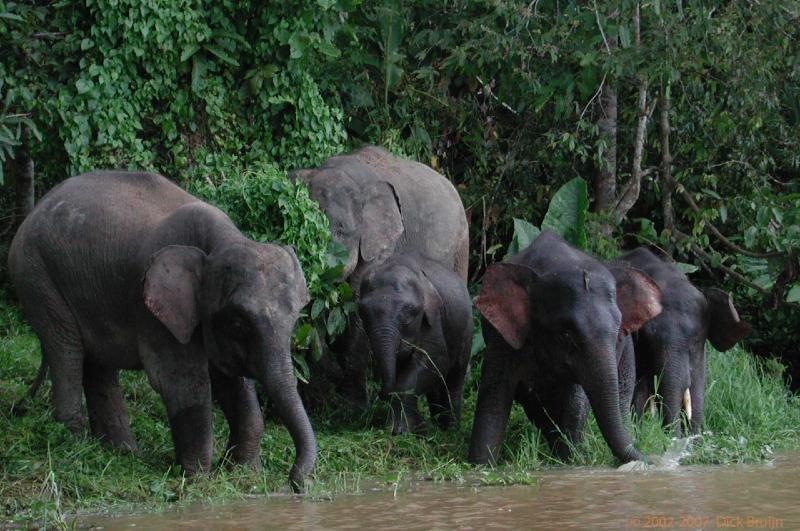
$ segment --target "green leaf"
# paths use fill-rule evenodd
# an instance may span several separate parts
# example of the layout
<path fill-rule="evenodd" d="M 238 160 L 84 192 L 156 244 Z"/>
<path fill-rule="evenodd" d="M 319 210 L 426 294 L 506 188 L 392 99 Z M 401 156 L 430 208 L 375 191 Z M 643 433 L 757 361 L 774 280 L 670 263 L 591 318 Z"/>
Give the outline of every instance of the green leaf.
<path fill-rule="evenodd" d="M 334 58 L 341 56 L 341 51 L 337 48 L 330 42 L 326 40 L 321 40 L 317 45 L 317 49 L 323 54 L 329 57 Z"/>
<path fill-rule="evenodd" d="M 631 45 L 631 36 L 630 31 L 626 25 L 621 25 L 619 28 L 619 32 L 620 42 L 623 48 L 629 48 Z"/>
<path fill-rule="evenodd" d="M 326 329 L 328 336 L 332 337 L 338 335 L 344 331 L 346 324 L 346 318 L 341 308 L 332 308 L 326 323 Z"/>
<path fill-rule="evenodd" d="M 474 357 L 485 348 L 486 344 L 483 336 L 480 327 L 476 327 L 473 333 L 471 348 L 471 352 L 470 357 Z"/>
<path fill-rule="evenodd" d="M 789 290 L 786 296 L 786 302 L 791 303 L 795 303 L 800 302 L 800 282 L 792 286 Z"/>
<path fill-rule="evenodd" d="M 699 267 L 692 264 L 680 262 L 675 262 L 674 265 L 677 269 L 686 274 L 690 274 L 695 272 L 699 270 Z"/>
<path fill-rule="evenodd" d="M 315 299 L 312 305 L 311 314 L 311 319 L 316 319 L 322 312 L 325 308 L 325 301 L 322 299 Z"/>
<path fill-rule="evenodd" d="M 300 354 L 294 354 L 293 358 L 295 366 L 295 375 L 297 379 L 304 383 L 308 384 L 308 379 L 310 375 L 310 369 L 306 360 L 304 356 Z"/>
<path fill-rule="evenodd" d="M 586 222 L 586 216 L 589 206 L 587 185 L 584 179 L 577 177 L 563 185 L 552 198 L 547 212 L 542 223 L 541 229 L 549 229 L 559 234 L 566 240 L 581 249 L 585 249 L 587 245 Z"/>
<path fill-rule="evenodd" d="M 514 218 L 513 221 L 514 227 L 514 231 L 512 239 L 504 259 L 506 259 L 519 253 L 530 245 L 540 233 L 540 231 L 537 227 L 525 220 Z"/>
<path fill-rule="evenodd" d="M 195 44 L 194 45 L 190 45 L 185 48 L 182 53 L 180 57 L 180 61 L 183 62 L 187 60 L 193 56 L 202 46 Z"/>
<path fill-rule="evenodd" d="M 16 14 L 7 12 L 0 12 L 0 18 L 22 22 L 24 22 L 24 18 Z"/>
<path fill-rule="evenodd" d="M 191 87 L 193 92 L 197 93 L 202 89 L 204 82 L 207 69 L 207 64 L 204 58 L 200 55 L 196 55 L 193 60 L 192 78 Z"/>
<path fill-rule="evenodd" d="M 205 48 L 211 53 L 220 59 L 224 62 L 232 66 L 239 66 L 239 63 L 232 57 L 228 53 L 228 52 L 221 47 L 213 45 L 206 45 Z"/>
<path fill-rule="evenodd" d="M 91 80 L 81 78 L 76 81 L 75 85 L 77 89 L 79 94 L 84 94 L 88 92 L 93 88 L 94 84 Z"/>

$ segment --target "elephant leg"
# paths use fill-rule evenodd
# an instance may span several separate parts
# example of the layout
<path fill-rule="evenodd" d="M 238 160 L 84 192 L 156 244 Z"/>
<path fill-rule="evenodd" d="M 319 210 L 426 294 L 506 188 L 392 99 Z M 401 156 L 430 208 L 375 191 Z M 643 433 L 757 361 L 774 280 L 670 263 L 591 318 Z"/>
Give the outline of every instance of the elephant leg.
<path fill-rule="evenodd" d="M 467 371 L 463 368 L 455 367 L 448 372 L 444 382 L 427 395 L 429 407 L 431 414 L 441 429 L 446 430 L 455 427 L 461 419 L 461 414 L 463 398 L 463 389 Z"/>
<path fill-rule="evenodd" d="M 82 391 L 83 369 L 85 353 L 79 327 L 70 309 L 50 280 L 44 277 L 39 284 L 24 286 L 29 289 L 19 289 L 20 296 L 32 327 L 40 339 L 43 360 L 50 368 L 49 373 L 52 385 L 52 395 L 55 418 L 74 433 L 84 432 L 87 423 L 83 408 L 83 395 Z"/>
<path fill-rule="evenodd" d="M 644 415 L 652 392 L 650 387 L 648 384 L 648 377 L 644 377 L 637 380 L 635 384 L 633 398 L 632 398 L 634 414 L 641 419 Z"/>
<path fill-rule="evenodd" d="M 254 382 L 248 378 L 240 377 L 232 377 L 224 374 L 213 366 L 208 366 L 213 397 L 219 404 L 228 422 L 230 429 L 230 434 L 226 454 L 236 463 L 244 465 L 256 470 L 261 468 L 261 449 L 260 444 L 264 429 L 263 419 L 256 393 Z"/>
<path fill-rule="evenodd" d="M 572 456 L 572 449 L 582 441 L 584 427 L 590 406 L 585 393 L 579 384 L 569 384 L 562 389 L 547 389 L 528 393 L 521 401 L 528 418 L 540 429 L 547 439 L 556 458 L 562 461 L 566 461 Z"/>
<path fill-rule="evenodd" d="M 83 369 L 83 383 L 89 417 L 89 423 L 93 434 L 106 444 L 131 450 L 137 450 L 137 444 L 131 429 L 121 387 L 119 381 L 119 370 L 86 362 Z"/>
<path fill-rule="evenodd" d="M 391 402 L 393 417 L 393 434 L 398 434 L 418 431 L 424 423 L 418 409 L 418 399 L 426 390 L 435 388 L 442 384 L 440 375 L 432 369 L 413 358 L 408 361 L 409 366 L 397 376 L 396 391 L 392 393 Z"/>
<path fill-rule="evenodd" d="M 680 420 L 680 414 L 682 407 L 684 394 L 690 385 L 690 377 L 688 368 L 685 357 L 673 354 L 667 361 L 664 368 L 660 384 L 659 393 L 662 398 L 662 412 L 664 425 L 669 426 L 675 423 L 676 435 L 680 436 L 683 432 L 682 427 L 680 422 L 674 423 Z"/>
<path fill-rule="evenodd" d="M 632 341 L 629 337 L 625 338 L 618 366 L 619 400 L 620 414 L 625 423 L 631 418 L 631 408 L 635 391 L 636 381 L 635 355 Z"/>
<path fill-rule="evenodd" d="M 704 421 L 704 409 L 705 389 L 706 375 L 707 371 L 705 350 L 703 345 L 698 361 L 693 367 L 691 374 L 690 396 L 691 398 L 691 410 L 690 429 L 691 433 L 696 434 L 701 432 Z"/>
<path fill-rule="evenodd" d="M 366 375 L 369 364 L 370 354 L 369 340 L 358 317 L 352 317 L 347 332 L 345 351 L 341 355 L 342 379 L 339 385 L 339 392 L 346 400 L 357 408 L 364 410 L 368 405 L 367 380 Z"/>
<path fill-rule="evenodd" d="M 169 333 L 165 330 L 153 334 L 153 338 L 145 338 L 140 343 L 140 356 L 150 383 L 160 395 L 165 403 L 177 460 L 188 475 L 209 470 L 213 452 L 212 413 L 212 398 L 208 364 L 197 346 L 190 345 L 159 348 L 148 343 L 153 340 L 156 345 L 170 344 L 174 339 L 165 335 Z"/>
<path fill-rule="evenodd" d="M 495 463 L 498 457 L 505 433 L 514 397 L 514 393 L 516 385 L 504 360 L 487 352 L 490 356 L 485 356 L 481 372 L 481 377 L 471 437 L 469 455 L 469 462 L 477 464 Z"/>

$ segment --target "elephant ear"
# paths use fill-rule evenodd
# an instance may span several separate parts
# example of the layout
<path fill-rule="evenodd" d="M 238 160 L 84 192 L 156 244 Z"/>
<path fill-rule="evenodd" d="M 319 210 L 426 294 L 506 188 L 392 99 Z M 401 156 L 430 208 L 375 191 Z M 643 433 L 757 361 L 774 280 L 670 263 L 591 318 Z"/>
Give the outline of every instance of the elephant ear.
<path fill-rule="evenodd" d="M 197 298 L 203 266 L 206 256 L 204 252 L 198 248 L 188 246 L 172 245 L 163 248 L 152 255 L 144 279 L 144 300 L 147 307 L 181 344 L 188 344 L 200 319 Z"/>
<path fill-rule="evenodd" d="M 752 326 L 747 322 L 741 320 L 729 294 L 717 288 L 712 288 L 704 291 L 705 296 L 708 303 L 709 327 L 708 338 L 716 350 L 723 352 L 729 350 L 752 330 Z"/>
<path fill-rule="evenodd" d="M 393 253 L 397 242 L 404 230 L 398 198 L 394 189 L 390 183 L 383 181 L 370 183 L 367 188 L 362 213 L 362 229 L 360 243 L 360 253 L 365 262 L 369 262 L 386 258 Z"/>
<path fill-rule="evenodd" d="M 423 315 L 429 326 L 432 326 L 440 320 L 443 301 L 438 291 L 423 270 L 420 275 L 423 285 Z"/>
<path fill-rule="evenodd" d="M 283 246 L 283 247 L 291 256 L 294 269 L 294 274 L 298 309 L 305 307 L 311 299 L 310 295 L 302 268 L 294 246 L 293 245 Z"/>
<path fill-rule="evenodd" d="M 315 174 L 315 170 L 311 169 L 299 169 L 288 172 L 288 178 L 293 181 L 299 181 L 303 183 L 308 186 L 310 182 Z"/>
<path fill-rule="evenodd" d="M 616 296 L 617 304 L 622 314 L 622 320 L 620 334 L 624 336 L 636 331 L 662 312 L 662 293 L 659 287 L 648 275 L 637 269 L 628 266 L 616 265 L 609 268 L 616 280 Z"/>
<path fill-rule="evenodd" d="M 524 345 L 530 330 L 531 314 L 530 301 L 528 287 L 534 280 L 536 276 L 532 269 L 518 264 L 506 263 L 497 263 L 488 267 L 483 279 L 480 292 L 475 301 L 475 305 L 481 313 L 501 335 L 510 346 L 519 351 Z"/>

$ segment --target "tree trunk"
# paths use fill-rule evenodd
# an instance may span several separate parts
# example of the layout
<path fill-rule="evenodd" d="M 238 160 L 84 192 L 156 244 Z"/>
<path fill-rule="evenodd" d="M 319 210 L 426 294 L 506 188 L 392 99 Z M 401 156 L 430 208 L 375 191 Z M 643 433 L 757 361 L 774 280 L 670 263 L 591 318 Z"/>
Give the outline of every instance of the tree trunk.
<path fill-rule="evenodd" d="M 15 187 L 16 196 L 15 205 L 15 226 L 18 226 L 32 210 L 34 205 L 34 164 L 29 151 L 29 147 L 31 132 L 27 126 L 23 126 L 22 133 L 22 142 L 17 150 L 14 162 L 15 170 L 15 178 L 16 182 Z"/>
<path fill-rule="evenodd" d="M 670 132 L 671 132 L 669 119 L 670 105 L 670 99 L 668 86 L 662 86 L 661 108 L 660 119 L 660 136 L 662 156 L 660 170 L 660 178 L 662 189 L 662 208 L 664 228 L 671 232 L 674 230 L 674 211 L 672 203 L 672 194 L 674 187 L 672 176 L 672 160 L 670 148 Z"/>
<path fill-rule="evenodd" d="M 595 210 L 601 212 L 610 210 L 615 205 L 617 189 L 616 185 L 617 177 L 617 135 L 618 105 L 616 88 L 611 80 L 607 79 L 602 88 L 600 99 L 601 109 L 601 115 L 597 122 L 600 133 L 606 143 L 606 147 L 603 153 L 603 157 L 596 181 L 595 194 Z"/>
<path fill-rule="evenodd" d="M 648 81 L 644 75 L 638 75 L 639 86 L 637 102 L 638 121 L 634 144 L 634 152 L 630 179 L 619 198 L 613 211 L 613 220 L 618 224 L 622 221 L 638 199 L 641 188 L 641 181 L 644 176 L 642 165 L 648 120 L 649 116 L 647 101 Z M 634 22 L 636 39 L 635 41 L 637 49 L 641 48 L 640 6 L 638 2 L 635 9 Z"/>

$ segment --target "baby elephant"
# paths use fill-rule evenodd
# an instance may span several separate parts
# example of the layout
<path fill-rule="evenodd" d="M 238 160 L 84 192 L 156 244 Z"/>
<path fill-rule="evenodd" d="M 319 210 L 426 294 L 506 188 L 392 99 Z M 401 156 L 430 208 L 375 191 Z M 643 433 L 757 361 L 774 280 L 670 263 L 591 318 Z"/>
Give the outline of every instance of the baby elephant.
<path fill-rule="evenodd" d="M 681 271 L 664 261 L 643 246 L 620 257 L 619 261 L 640 269 L 652 278 L 663 292 L 662 313 L 643 326 L 635 336 L 635 348 L 637 381 L 634 399 L 636 412 L 641 415 L 650 396 L 657 392 L 662 398 L 664 424 L 671 424 L 683 409 L 691 425 L 691 431 L 697 433 L 704 423 L 704 392 L 706 377 L 706 338 L 719 351 L 729 350 L 751 330 L 751 326 L 740 318 L 730 296 L 721 290 L 713 288 L 703 291 L 696 288 Z M 659 388 L 655 389 L 653 379 L 660 376 Z"/>
<path fill-rule="evenodd" d="M 417 406 L 419 396 L 426 394 L 432 416 L 443 429 L 454 426 L 460 418 L 463 387 L 470 356 L 472 333 L 471 301 L 465 284 L 458 274 L 436 262 L 416 254 L 399 254 L 367 270 L 360 283 L 359 313 L 382 379 L 382 397 L 390 397 L 393 414 L 393 434 L 417 430 L 423 424 Z"/>
<path fill-rule="evenodd" d="M 150 173 L 98 172 L 70 178 L 49 192 L 22 224 L 11 245 L 8 268 L 25 313 L 40 341 L 44 360 L 50 368 L 55 417 L 73 431 L 82 432 L 86 424 L 81 396 L 85 395 L 91 432 L 107 443 L 132 449 L 137 447 L 129 423 L 118 374 L 121 369 L 143 369 L 165 404 L 178 461 L 187 473 L 209 469 L 213 451 L 212 395 L 220 404 L 230 426 L 229 453 L 235 462 L 259 467 L 263 421 L 251 378 L 260 380 L 292 436 L 298 453 L 289 478 L 296 489 L 314 465 L 316 450 L 314 433 L 297 391 L 290 350 L 291 334 L 301 308 L 310 300 L 300 263 L 291 248 L 246 239 L 222 211 L 193 197 L 163 177 Z"/>

